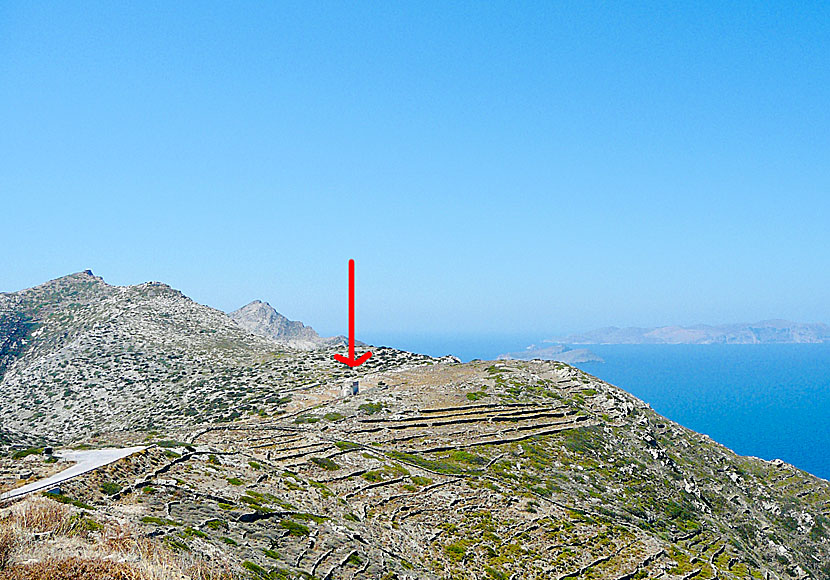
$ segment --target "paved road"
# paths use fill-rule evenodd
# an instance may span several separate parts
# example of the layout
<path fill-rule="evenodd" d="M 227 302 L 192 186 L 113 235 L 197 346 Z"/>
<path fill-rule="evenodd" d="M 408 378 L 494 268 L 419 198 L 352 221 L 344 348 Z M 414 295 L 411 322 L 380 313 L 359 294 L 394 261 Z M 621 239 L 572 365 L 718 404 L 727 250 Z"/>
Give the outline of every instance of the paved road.
<path fill-rule="evenodd" d="M 69 467 L 51 476 L 9 491 L 0 495 L 0 500 L 14 499 L 33 492 L 51 489 L 66 481 L 95 469 L 109 464 L 147 448 L 143 446 L 127 448 L 114 448 L 82 451 L 56 450 L 54 455 L 62 461 L 75 463 Z"/>

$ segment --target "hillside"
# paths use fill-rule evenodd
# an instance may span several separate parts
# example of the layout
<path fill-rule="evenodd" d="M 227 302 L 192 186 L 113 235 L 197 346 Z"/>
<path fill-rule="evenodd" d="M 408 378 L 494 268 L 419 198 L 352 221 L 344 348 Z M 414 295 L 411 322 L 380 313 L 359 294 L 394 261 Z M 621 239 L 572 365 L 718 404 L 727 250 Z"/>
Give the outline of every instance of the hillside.
<path fill-rule="evenodd" d="M 255 335 L 270 339 L 286 347 L 303 350 L 311 350 L 341 346 L 347 343 L 342 337 L 323 338 L 312 328 L 299 321 L 292 321 L 279 313 L 268 303 L 256 300 L 229 314 L 229 315 L 239 326 Z"/>
<path fill-rule="evenodd" d="M 118 288 L 84 272 L 3 297 L 7 320 L 27 321 L 6 324 L 17 335 L 0 389 L 16 389 L 2 409 L 5 438 L 19 432 L 57 440 L 75 439 L 82 448 L 147 445 L 151 448 L 61 485 L 59 496 L 28 498 L 0 510 L 0 537 L 14 537 L 6 572 L 0 557 L 0 578 L 80 577 L 80 569 L 115 578 L 404 579 L 659 579 L 668 580 L 830 578 L 830 484 L 784 463 L 738 456 L 714 441 L 663 418 L 636 397 L 568 365 L 550 361 L 459 362 L 382 349 L 357 371 L 337 367 L 327 351 L 274 350 L 274 343 L 246 333 L 222 313 L 197 304 L 163 284 Z M 0 459 L 0 479 L 15 487 L 55 466 L 34 450 Z M 360 378 L 360 394 L 342 397 L 340 381 Z M 83 429 L 72 425 L 71 412 L 83 418 Z"/>
<path fill-rule="evenodd" d="M 60 278 L 30 289 L 0 295 L 0 388 L 5 400 L 0 412 L 0 427 L 52 442 L 65 442 L 101 431 L 142 430 L 231 420 L 250 413 L 274 411 L 287 390 L 310 387 L 351 374 L 331 359 L 331 351 L 300 352 L 245 331 L 223 312 L 198 304 L 165 284 L 154 282 L 125 287 L 111 286 L 88 271 Z M 377 349 L 373 358 L 356 373 L 367 373 L 411 360 L 428 359 L 389 349 Z"/>

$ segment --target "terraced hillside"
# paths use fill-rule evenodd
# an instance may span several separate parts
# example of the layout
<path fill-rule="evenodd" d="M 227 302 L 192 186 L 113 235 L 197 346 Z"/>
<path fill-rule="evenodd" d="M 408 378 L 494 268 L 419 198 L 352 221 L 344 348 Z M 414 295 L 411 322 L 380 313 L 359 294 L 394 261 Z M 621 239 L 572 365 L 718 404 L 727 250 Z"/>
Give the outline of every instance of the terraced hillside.
<path fill-rule="evenodd" d="M 830 484 L 783 463 L 741 457 L 703 436 L 662 418 L 637 398 L 565 364 L 539 361 L 457 362 L 377 347 L 368 363 L 353 371 L 333 361 L 331 351 L 299 351 L 244 331 L 222 312 L 197 304 L 162 283 L 114 288 L 86 271 L 20 292 L 0 295 L 1 446 L 14 452 L 0 455 L 0 488 L 19 487 L 63 467 L 39 448 L 21 448 L 52 441 L 88 448 L 145 445 L 151 448 L 61 484 L 59 493 L 33 497 L 0 508 L 0 579 L 103 577 L 146 580 L 259 578 L 380 579 L 661 579 L 670 580 L 830 578 Z M 360 394 L 342 396 L 341 382 L 360 378 Z"/>
<path fill-rule="evenodd" d="M 358 397 L 342 398 L 336 390 L 319 387 L 295 392 L 282 415 L 164 433 L 159 447 L 67 485 L 62 493 L 98 509 L 89 517 L 128 519 L 167 549 L 232 562 L 238 570 L 258 578 L 587 578 L 630 579 L 829 578 L 830 484 L 785 464 L 741 457 L 708 439 L 662 418 L 637 399 L 571 367 L 550 361 L 455 364 L 446 361 L 365 376 Z M 97 441 L 126 443 L 122 435 Z"/>

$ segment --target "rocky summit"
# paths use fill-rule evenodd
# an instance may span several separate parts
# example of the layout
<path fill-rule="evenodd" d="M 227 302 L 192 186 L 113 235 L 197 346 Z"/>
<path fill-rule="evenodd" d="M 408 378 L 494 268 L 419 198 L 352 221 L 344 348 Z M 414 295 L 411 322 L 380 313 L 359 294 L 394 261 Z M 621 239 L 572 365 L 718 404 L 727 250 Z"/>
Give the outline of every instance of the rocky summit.
<path fill-rule="evenodd" d="M 0 578 L 87 578 L 550 579 L 830 579 L 830 484 L 785 463 L 739 456 L 708 438 L 667 420 L 632 395 L 562 362 L 533 360 L 476 361 L 466 364 L 378 347 L 367 364 L 352 370 L 331 360 L 334 349 L 298 350 L 246 331 L 226 314 L 195 303 L 162 283 L 115 288 L 84 272 L 27 290 L 0 295 L 2 382 L 0 485 L 11 490 L 60 471 L 62 446 L 93 452 L 100 448 L 140 446 L 144 449 L 67 481 L 47 495 L 33 494 L 0 507 Z M 359 381 L 358 393 L 344 395 L 343 382 Z M 45 452 L 42 442 L 55 446 L 54 456 Z"/>
<path fill-rule="evenodd" d="M 345 343 L 342 337 L 322 338 L 310 327 L 299 321 L 292 321 L 279 313 L 268 303 L 256 300 L 229 314 L 231 318 L 242 328 L 256 335 L 271 339 L 291 348 L 309 350 L 339 346 Z"/>

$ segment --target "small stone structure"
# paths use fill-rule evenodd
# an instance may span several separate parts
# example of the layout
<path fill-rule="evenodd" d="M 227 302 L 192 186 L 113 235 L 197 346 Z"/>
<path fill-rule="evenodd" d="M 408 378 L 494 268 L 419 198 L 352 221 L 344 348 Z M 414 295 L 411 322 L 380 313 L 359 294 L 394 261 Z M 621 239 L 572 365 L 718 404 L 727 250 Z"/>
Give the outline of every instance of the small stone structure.
<path fill-rule="evenodd" d="M 356 395 L 359 393 L 359 380 L 349 380 L 342 383 L 341 394 L 344 397 L 348 397 Z"/>

